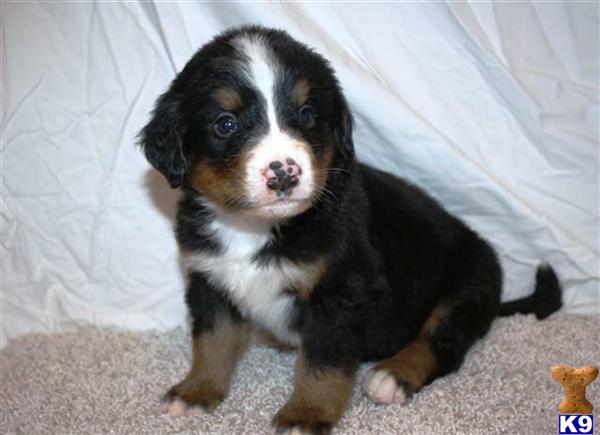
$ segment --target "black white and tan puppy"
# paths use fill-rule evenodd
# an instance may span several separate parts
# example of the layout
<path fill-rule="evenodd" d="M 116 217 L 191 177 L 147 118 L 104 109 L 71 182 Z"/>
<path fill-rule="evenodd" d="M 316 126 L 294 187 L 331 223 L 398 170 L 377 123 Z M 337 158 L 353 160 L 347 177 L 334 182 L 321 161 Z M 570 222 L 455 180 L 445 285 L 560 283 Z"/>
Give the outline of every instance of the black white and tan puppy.
<path fill-rule="evenodd" d="M 233 371 L 248 342 L 252 325 L 259 325 L 285 343 L 298 347 L 293 394 L 273 419 L 277 432 L 328 433 L 341 417 L 351 397 L 357 367 L 364 361 L 376 362 L 363 384 L 365 393 L 378 403 L 402 402 L 436 378 L 458 369 L 469 347 L 487 332 L 493 319 L 501 313 L 534 312 L 541 318 L 560 308 L 560 290 L 555 274 L 549 267 L 538 268 L 536 290 L 531 297 L 500 307 L 502 272 L 492 247 L 418 188 L 401 179 L 355 161 L 352 116 L 332 68 L 324 58 L 281 31 L 252 26 L 225 32 L 201 48 L 158 100 L 151 120 L 140 134 L 140 143 L 149 162 L 166 177 L 171 186 L 184 192 L 177 215 L 177 239 L 186 256 L 189 273 L 186 300 L 192 320 L 193 360 L 189 375 L 166 394 L 167 410 L 174 415 L 217 406 L 227 395 Z"/>

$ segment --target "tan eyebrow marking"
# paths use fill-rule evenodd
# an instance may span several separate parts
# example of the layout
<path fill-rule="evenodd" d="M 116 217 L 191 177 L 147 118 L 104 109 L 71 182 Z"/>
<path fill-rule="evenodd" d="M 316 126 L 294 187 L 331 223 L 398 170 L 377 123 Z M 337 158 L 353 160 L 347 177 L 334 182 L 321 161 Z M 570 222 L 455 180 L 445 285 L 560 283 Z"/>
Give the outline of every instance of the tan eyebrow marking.
<path fill-rule="evenodd" d="M 241 97 L 236 91 L 230 88 L 219 88 L 213 94 L 220 106 L 225 110 L 231 112 L 236 111 L 240 109 L 242 105 Z"/>
<path fill-rule="evenodd" d="M 291 96 L 292 101 L 295 105 L 300 106 L 307 102 L 309 96 L 310 86 L 308 80 L 304 78 L 300 78 L 296 83 L 292 91 Z"/>

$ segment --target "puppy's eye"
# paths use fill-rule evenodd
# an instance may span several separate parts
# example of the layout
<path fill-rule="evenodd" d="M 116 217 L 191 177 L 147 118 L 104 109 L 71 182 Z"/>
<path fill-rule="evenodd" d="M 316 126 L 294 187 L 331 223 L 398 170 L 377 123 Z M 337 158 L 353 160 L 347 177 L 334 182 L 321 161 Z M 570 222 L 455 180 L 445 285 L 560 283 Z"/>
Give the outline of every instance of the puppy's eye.
<path fill-rule="evenodd" d="M 227 114 L 229 115 L 223 115 L 219 117 L 216 121 L 214 125 L 214 130 L 217 136 L 221 138 L 226 138 L 238 130 L 238 125 L 236 120 L 233 115 Z"/>
<path fill-rule="evenodd" d="M 298 116 L 298 121 L 303 127 L 307 128 L 311 128 L 314 126 L 315 122 L 316 115 L 315 110 L 310 106 L 306 105 L 299 109 Z"/>

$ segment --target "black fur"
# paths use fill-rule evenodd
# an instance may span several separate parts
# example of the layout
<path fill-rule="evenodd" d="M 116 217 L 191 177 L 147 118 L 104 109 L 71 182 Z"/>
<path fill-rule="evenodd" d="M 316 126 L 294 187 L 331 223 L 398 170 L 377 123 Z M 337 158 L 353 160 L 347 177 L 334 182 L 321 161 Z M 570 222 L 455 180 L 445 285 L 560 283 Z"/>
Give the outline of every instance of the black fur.
<path fill-rule="evenodd" d="M 361 361 L 378 360 L 391 356 L 415 337 L 435 305 L 441 302 L 452 305 L 451 313 L 436 329 L 431 340 L 438 364 L 430 379 L 458 369 L 469 347 L 487 332 L 493 319 L 499 314 L 502 273 L 497 257 L 490 245 L 421 190 L 408 182 L 355 161 L 352 137 L 352 117 L 332 69 L 324 59 L 283 32 L 251 27 L 228 32 L 216 38 L 195 55 L 157 103 L 152 120 L 141 133 L 141 143 L 148 159 L 175 187 L 182 186 L 184 194 L 177 217 L 177 237 L 182 248 L 191 251 L 217 252 L 222 248 L 205 228 L 214 216 L 187 181 L 186 171 L 191 162 L 204 158 L 212 162 L 226 161 L 253 143 L 264 127 L 265 115 L 259 96 L 253 93 L 238 73 L 235 61 L 239 57 L 227 42 L 240 33 L 259 34 L 266 38 L 286 70 L 278 91 L 282 100 L 298 78 L 307 77 L 320 85 L 311 90 L 311 103 L 319 110 L 315 129 L 304 131 L 297 125 L 292 112 L 283 107 L 277 109 L 280 120 L 292 133 L 305 139 L 312 145 L 317 156 L 333 146 L 335 155 L 326 184 L 328 192 L 307 211 L 273 227 L 273 241 L 256 254 L 255 261 L 264 263 L 285 259 L 298 263 L 328 258 L 328 269 L 307 299 L 297 298 L 293 326 L 299 332 L 307 361 L 314 368 L 333 367 L 352 372 Z M 228 310 L 242 319 L 222 290 L 214 287 L 203 275 L 195 271 L 189 278 L 187 301 L 194 323 L 194 335 L 212 329 L 217 310 Z M 227 143 L 211 135 L 211 124 L 220 113 L 211 102 L 210 92 L 225 83 L 239 92 L 248 111 L 240 114 L 240 122 L 249 127 L 246 133 Z M 540 318 L 560 308 L 560 290 L 552 269 L 544 269 L 538 276 L 537 296 L 546 288 L 551 288 L 552 303 L 538 313 Z M 544 302 L 534 296 L 521 311 L 535 311 Z"/>
<path fill-rule="evenodd" d="M 558 279 L 553 269 L 547 265 L 543 265 L 537 269 L 536 278 L 536 284 L 534 293 L 528 297 L 505 303 L 501 307 L 501 311 L 500 315 L 505 316 L 512 315 L 516 313 L 534 313 L 539 320 L 543 320 L 551 314 L 560 309 L 562 305 L 562 293 Z"/>
<path fill-rule="evenodd" d="M 186 302 L 189 308 L 192 321 L 192 335 L 196 336 L 204 331 L 209 331 L 213 329 L 219 315 L 226 314 L 235 322 L 241 322 L 243 319 L 239 312 L 231 302 L 227 299 L 225 295 L 212 285 L 202 274 L 196 273 L 190 273 L 188 280 L 188 288 L 186 294 Z"/>

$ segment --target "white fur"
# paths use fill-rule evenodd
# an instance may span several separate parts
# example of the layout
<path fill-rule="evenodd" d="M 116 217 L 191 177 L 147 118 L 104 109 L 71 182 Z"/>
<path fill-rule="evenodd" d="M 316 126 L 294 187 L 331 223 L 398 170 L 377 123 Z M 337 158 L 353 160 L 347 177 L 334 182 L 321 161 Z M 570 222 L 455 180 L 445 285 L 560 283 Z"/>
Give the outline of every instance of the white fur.
<path fill-rule="evenodd" d="M 177 417 L 184 416 L 197 416 L 202 415 L 206 412 L 199 406 L 191 406 L 186 403 L 182 400 L 177 398 L 169 402 L 165 403 L 161 406 L 163 412 L 171 416 Z"/>
<path fill-rule="evenodd" d="M 407 397 L 403 387 L 397 384 L 393 376 L 388 372 L 384 370 L 370 370 L 367 375 L 363 387 L 365 392 L 370 399 L 378 403 L 385 404 L 398 403 L 402 403 L 406 401 Z"/>
<path fill-rule="evenodd" d="M 192 254 L 188 259 L 188 268 L 206 273 L 212 283 L 227 291 L 231 299 L 243 315 L 247 316 L 269 331 L 280 340 L 296 346 L 300 337 L 288 328 L 293 306 L 293 297 L 282 291 L 292 286 L 310 283 L 312 278 L 305 268 L 301 268 L 288 261 L 263 265 L 253 261 L 253 256 L 271 240 L 268 225 L 257 220 L 253 221 L 246 217 L 242 218 L 222 215 L 210 223 L 209 230 L 222 244 L 225 251 L 221 254 L 203 252 Z"/>
<path fill-rule="evenodd" d="M 274 91 L 278 72 L 276 61 L 269 53 L 267 45 L 263 39 L 259 36 L 250 37 L 244 36 L 235 41 L 235 43 L 248 59 L 249 62 L 247 68 L 249 75 L 249 79 L 253 84 L 257 91 L 260 92 L 265 99 L 267 104 L 267 112 L 270 130 L 280 131 L 275 110 Z"/>
<path fill-rule="evenodd" d="M 302 174 L 299 178 L 299 184 L 293 190 L 293 194 L 287 199 L 294 201 L 309 199 L 314 189 L 314 174 L 307 144 L 291 136 L 281 129 L 276 117 L 274 92 L 277 83 L 278 69 L 277 62 L 262 38 L 257 36 L 253 37 L 244 36 L 235 41 L 238 49 L 244 53 L 248 60 L 247 71 L 249 80 L 257 91 L 264 97 L 267 105 L 268 132 L 259 142 L 253 151 L 246 167 L 246 182 L 249 199 L 261 204 L 278 203 L 276 193 L 266 187 L 266 180 L 264 172 L 271 162 L 276 161 L 285 162 L 287 158 L 292 158 L 302 170 Z M 282 207 L 272 210 L 270 214 L 294 214 L 294 208 L 282 203 Z"/>

